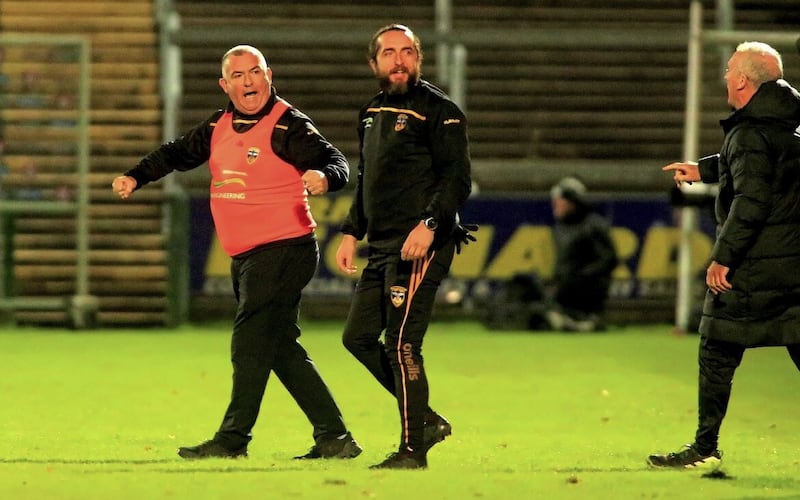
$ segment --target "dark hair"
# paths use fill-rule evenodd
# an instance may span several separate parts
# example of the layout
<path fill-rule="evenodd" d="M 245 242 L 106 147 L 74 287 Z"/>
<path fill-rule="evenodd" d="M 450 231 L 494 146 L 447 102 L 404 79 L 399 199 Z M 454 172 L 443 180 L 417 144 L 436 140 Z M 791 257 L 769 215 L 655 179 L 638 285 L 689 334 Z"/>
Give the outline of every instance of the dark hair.
<path fill-rule="evenodd" d="M 420 39 L 410 28 L 402 24 L 393 23 L 382 27 L 376 31 L 371 40 L 368 49 L 367 57 L 368 61 L 375 61 L 377 57 L 377 53 L 379 49 L 378 44 L 378 38 L 383 34 L 389 31 L 401 31 L 406 33 L 412 40 L 420 61 L 422 60 L 423 54 Z"/>

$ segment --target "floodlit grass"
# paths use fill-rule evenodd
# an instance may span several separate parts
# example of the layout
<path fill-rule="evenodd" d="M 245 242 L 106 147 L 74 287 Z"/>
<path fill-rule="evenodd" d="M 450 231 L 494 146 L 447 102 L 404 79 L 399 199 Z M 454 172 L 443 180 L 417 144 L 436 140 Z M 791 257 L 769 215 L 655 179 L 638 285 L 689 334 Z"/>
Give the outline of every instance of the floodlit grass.
<path fill-rule="evenodd" d="M 426 366 L 431 384 L 431 403 L 452 421 L 455 434 L 429 452 L 429 471 L 374 471 L 367 469 L 396 447 L 400 432 L 394 402 L 340 345 L 340 323 L 308 323 L 301 338 L 332 389 L 364 454 L 352 461 L 296 461 L 291 458 L 312 446 L 310 425 L 275 377 L 270 380 L 248 459 L 187 462 L 177 457 L 175 448 L 208 439 L 219 424 L 230 392 L 229 333 L 227 324 L 183 327 L 177 330 L 102 330 L 82 332 L 7 328 L 0 333 L 0 499 L 300 498 L 451 499 L 594 498 L 796 498 L 800 491 L 800 436 L 797 432 L 799 376 L 783 348 L 749 350 L 735 380 L 733 396 L 721 438 L 727 480 L 704 478 L 701 472 L 648 470 L 644 457 L 652 451 L 671 451 L 692 440 L 696 419 L 696 336 L 673 337 L 668 325 L 617 329 L 601 334 L 570 335 L 551 333 L 491 332 L 473 323 L 436 323 L 426 337 Z"/>

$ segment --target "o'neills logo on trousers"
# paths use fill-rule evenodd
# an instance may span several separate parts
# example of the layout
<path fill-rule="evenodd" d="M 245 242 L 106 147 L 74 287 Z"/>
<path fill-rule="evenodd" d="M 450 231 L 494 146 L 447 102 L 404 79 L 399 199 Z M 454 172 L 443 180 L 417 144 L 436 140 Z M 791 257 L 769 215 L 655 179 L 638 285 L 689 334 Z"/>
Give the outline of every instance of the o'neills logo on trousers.
<path fill-rule="evenodd" d="M 407 368 L 407 376 L 409 380 L 414 381 L 418 379 L 421 371 L 419 366 L 415 362 L 412 356 L 412 346 L 409 342 L 402 345 L 402 349 L 403 361 Z"/>

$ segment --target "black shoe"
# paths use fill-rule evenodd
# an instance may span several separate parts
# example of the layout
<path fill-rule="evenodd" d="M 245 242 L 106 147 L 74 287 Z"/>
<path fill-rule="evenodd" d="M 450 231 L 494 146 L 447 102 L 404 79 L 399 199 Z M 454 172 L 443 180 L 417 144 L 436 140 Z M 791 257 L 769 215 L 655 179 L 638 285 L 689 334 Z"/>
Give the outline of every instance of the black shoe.
<path fill-rule="evenodd" d="M 247 446 L 232 450 L 225 447 L 218 442 L 213 440 L 209 440 L 196 446 L 188 447 L 180 447 L 178 450 L 178 455 L 185 459 L 227 458 L 247 457 Z"/>
<path fill-rule="evenodd" d="M 427 469 L 427 463 L 426 454 L 423 452 L 415 452 L 403 449 L 399 451 L 392 453 L 381 463 L 370 466 L 370 469 Z"/>
<path fill-rule="evenodd" d="M 680 451 L 671 453 L 664 455 L 654 454 L 649 456 L 647 460 L 648 464 L 653 467 L 666 468 L 704 468 L 717 469 L 721 466 L 722 454 L 720 450 L 714 450 L 709 453 L 699 453 L 693 444 L 686 444 Z"/>
<path fill-rule="evenodd" d="M 448 420 L 434 412 L 426 418 L 424 429 L 423 451 L 426 453 L 435 445 L 443 440 L 452 433 L 452 427 Z"/>
<path fill-rule="evenodd" d="M 353 438 L 350 432 L 335 438 L 325 440 L 315 445 L 304 455 L 293 457 L 296 459 L 343 458 L 343 459 L 356 458 L 362 451 L 362 449 Z"/>

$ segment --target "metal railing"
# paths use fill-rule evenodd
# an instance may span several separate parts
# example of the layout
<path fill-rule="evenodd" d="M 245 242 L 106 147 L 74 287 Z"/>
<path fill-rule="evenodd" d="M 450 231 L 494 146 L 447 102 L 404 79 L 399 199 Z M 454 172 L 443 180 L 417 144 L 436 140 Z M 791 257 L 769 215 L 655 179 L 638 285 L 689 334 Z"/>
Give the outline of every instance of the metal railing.
<path fill-rule="evenodd" d="M 662 29 L 597 29 L 593 28 L 559 29 L 471 29 L 467 31 L 453 30 L 451 21 L 452 9 L 450 0 L 435 0 L 437 18 L 434 31 L 417 30 L 417 34 L 428 44 L 435 44 L 440 65 L 437 78 L 445 83 L 455 101 L 466 108 L 466 70 L 470 48 L 557 49 L 605 48 L 610 50 L 625 48 L 672 49 L 687 47 L 687 85 L 683 149 L 684 159 L 696 159 L 700 135 L 701 87 L 702 83 L 702 49 L 705 44 L 719 46 L 748 39 L 762 41 L 780 47 L 797 43 L 798 34 L 754 31 L 702 30 L 702 2 L 693 0 L 690 5 L 688 30 Z M 245 40 L 252 44 L 306 46 L 320 46 L 329 45 L 363 47 L 366 43 L 364 34 L 344 30 L 295 27 L 288 29 L 267 29 L 251 26 L 217 26 L 215 30 L 181 26 L 172 0 L 159 0 L 159 7 L 165 11 L 160 15 L 169 30 L 162 30 L 162 50 L 170 62 L 161 78 L 181 80 L 181 47 L 226 43 L 232 46 Z M 679 262 L 678 291 L 676 299 L 676 326 L 685 330 L 688 326 L 692 308 L 690 235 L 697 225 L 695 208 L 683 208 L 681 214 L 681 238 Z M 649 179 L 655 175 L 638 173 L 627 162 L 579 161 L 566 162 L 572 166 L 578 163 L 587 166 L 595 164 L 623 176 Z M 734 8 L 732 0 L 720 0 L 717 7 L 718 23 L 733 19 Z M 165 97 L 165 107 L 179 111 L 182 98 L 179 84 Z M 533 164 L 536 160 L 512 162 L 521 169 L 523 164 Z M 473 162 L 473 168 L 479 172 L 482 167 L 481 162 Z M 560 161 L 542 160 L 547 164 L 560 165 Z M 496 162 L 483 161 L 492 168 Z"/>
<path fill-rule="evenodd" d="M 93 323 L 98 304 L 96 298 L 89 294 L 89 206 L 90 202 L 89 187 L 89 126 L 91 49 L 88 37 L 73 35 L 47 35 L 0 33 L 0 46 L 11 47 L 73 47 L 77 52 L 78 88 L 76 99 L 77 120 L 75 124 L 76 164 L 77 181 L 74 201 L 48 200 L 26 200 L 0 199 L 0 216 L 6 219 L 3 248 L 6 254 L 0 262 L 4 283 L 0 303 L 0 309 L 12 312 L 20 308 L 48 310 L 66 309 L 73 327 L 79 328 L 88 327 Z M 15 296 L 8 282 L 13 282 L 13 256 L 7 253 L 13 251 L 14 221 L 18 216 L 33 214 L 74 214 L 76 221 L 75 241 L 76 259 L 75 293 L 70 298 Z"/>

